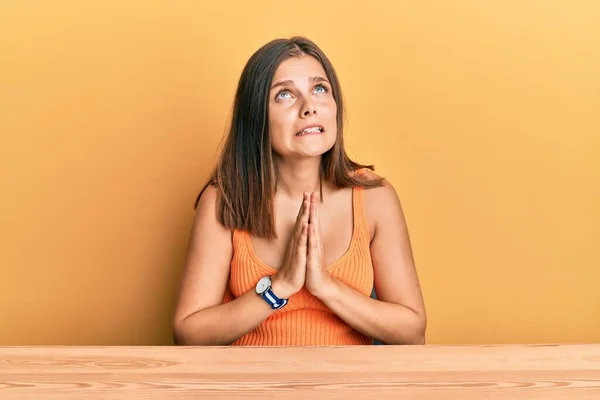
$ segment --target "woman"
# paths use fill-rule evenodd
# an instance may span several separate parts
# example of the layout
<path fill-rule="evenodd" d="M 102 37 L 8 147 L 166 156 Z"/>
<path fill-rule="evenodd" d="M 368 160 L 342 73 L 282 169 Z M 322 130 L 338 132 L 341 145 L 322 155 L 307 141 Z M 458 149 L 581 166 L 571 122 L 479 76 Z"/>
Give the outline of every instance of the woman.
<path fill-rule="evenodd" d="M 392 186 L 368 167 L 352 162 L 345 153 L 343 141 L 343 106 L 341 89 L 333 66 L 321 50 L 311 41 L 302 37 L 272 40 L 253 54 L 242 72 L 235 99 L 230 131 L 212 178 L 200 193 L 174 320 L 174 340 L 179 345 L 259 345 L 263 346 L 338 345 L 367 345 L 376 340 L 385 344 L 425 344 L 426 314 L 401 204 Z M 378 299 L 369 297 L 374 287 Z"/>

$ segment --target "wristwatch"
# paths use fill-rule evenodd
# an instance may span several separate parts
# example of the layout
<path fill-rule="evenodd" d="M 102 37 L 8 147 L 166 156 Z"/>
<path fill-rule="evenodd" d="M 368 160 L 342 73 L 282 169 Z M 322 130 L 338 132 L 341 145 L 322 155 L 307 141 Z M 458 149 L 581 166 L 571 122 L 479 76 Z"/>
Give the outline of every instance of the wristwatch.
<path fill-rule="evenodd" d="M 273 309 L 280 309 L 288 303 L 288 299 L 281 299 L 276 296 L 271 289 L 271 285 L 272 281 L 270 276 L 265 276 L 259 280 L 256 286 L 256 293 L 260 295 L 271 307 Z"/>

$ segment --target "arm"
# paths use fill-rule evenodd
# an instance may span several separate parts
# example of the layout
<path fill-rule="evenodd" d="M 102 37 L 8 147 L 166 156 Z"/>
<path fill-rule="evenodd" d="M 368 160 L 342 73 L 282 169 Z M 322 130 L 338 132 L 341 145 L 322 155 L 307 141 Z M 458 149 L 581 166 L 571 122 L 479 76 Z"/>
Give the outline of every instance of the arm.
<path fill-rule="evenodd" d="M 426 314 L 419 282 L 413 258 L 407 226 L 399 199 L 393 187 L 384 180 L 384 187 L 365 190 L 365 209 L 370 219 L 374 220 L 374 234 L 370 248 L 374 271 L 377 300 L 367 297 L 332 277 L 317 296 L 329 308 L 349 325 L 366 336 L 373 338 L 385 344 L 425 344 Z"/>
<path fill-rule="evenodd" d="M 253 289 L 238 298 L 225 304 L 222 303 L 230 272 L 230 265 L 233 254 L 231 233 L 218 222 L 216 214 L 216 189 L 208 186 L 200 200 L 190 239 L 188 255 L 180 290 L 180 295 L 176 309 L 173 334 L 176 343 L 187 345 L 229 345 L 257 327 L 275 311 Z M 288 298 L 302 288 L 305 278 L 308 214 L 309 197 L 305 196 L 299 210 L 294 231 L 294 235 L 288 246 L 284 263 L 272 279 L 272 291 L 281 298 Z"/>
<path fill-rule="evenodd" d="M 229 345 L 255 328 L 275 311 L 252 290 L 240 297 L 226 304 L 221 305 L 229 276 L 232 253 L 231 232 L 219 223 L 216 216 L 216 189 L 210 185 L 201 196 L 190 237 L 187 259 L 180 287 L 180 292 L 174 318 L 173 333 L 176 344 L 185 345 Z"/>

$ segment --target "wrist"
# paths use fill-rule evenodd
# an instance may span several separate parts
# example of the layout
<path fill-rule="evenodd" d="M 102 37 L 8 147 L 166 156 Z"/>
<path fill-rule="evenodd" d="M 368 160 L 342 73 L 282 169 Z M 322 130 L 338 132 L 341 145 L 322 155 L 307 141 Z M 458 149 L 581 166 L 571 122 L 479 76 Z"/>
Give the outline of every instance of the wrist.
<path fill-rule="evenodd" d="M 327 279 L 322 282 L 317 289 L 312 291 L 313 296 L 317 297 L 320 300 L 324 302 L 333 300 L 337 296 L 338 290 L 338 280 L 330 275 L 328 275 Z"/>
<path fill-rule="evenodd" d="M 271 289 L 276 296 L 282 299 L 287 299 L 297 292 L 292 289 L 290 285 L 281 280 L 280 280 L 276 275 L 272 277 L 271 284 Z"/>

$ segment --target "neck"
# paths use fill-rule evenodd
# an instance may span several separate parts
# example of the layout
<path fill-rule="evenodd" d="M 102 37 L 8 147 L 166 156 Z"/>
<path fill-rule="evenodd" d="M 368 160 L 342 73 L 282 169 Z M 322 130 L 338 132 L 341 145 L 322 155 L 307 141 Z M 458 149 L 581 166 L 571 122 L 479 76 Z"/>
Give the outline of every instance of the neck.
<path fill-rule="evenodd" d="M 282 159 L 277 156 L 274 160 L 275 166 L 275 171 L 277 178 L 277 193 L 291 199 L 302 198 L 303 192 L 309 192 L 320 191 L 320 169 L 321 157 L 308 158 L 304 159 Z"/>

